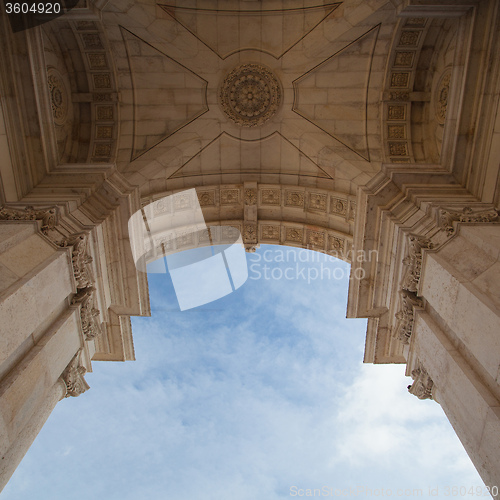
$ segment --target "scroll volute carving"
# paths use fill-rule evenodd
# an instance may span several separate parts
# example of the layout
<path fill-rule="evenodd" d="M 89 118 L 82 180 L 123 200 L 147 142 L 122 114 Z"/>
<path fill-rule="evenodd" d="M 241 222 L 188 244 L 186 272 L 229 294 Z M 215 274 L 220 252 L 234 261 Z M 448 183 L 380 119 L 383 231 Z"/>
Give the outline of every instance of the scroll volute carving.
<path fill-rule="evenodd" d="M 411 372 L 412 379 L 414 380 L 413 384 L 408 386 L 408 391 L 417 397 L 422 400 L 427 399 L 433 399 L 432 393 L 434 388 L 434 383 L 425 369 L 421 363 L 417 363 L 417 367 Z"/>
<path fill-rule="evenodd" d="M 65 397 L 77 397 L 87 391 L 90 387 L 85 380 L 84 375 L 86 371 L 85 367 L 81 365 L 81 356 L 82 350 L 80 349 L 70 362 L 61 375 L 66 387 L 66 393 Z"/>

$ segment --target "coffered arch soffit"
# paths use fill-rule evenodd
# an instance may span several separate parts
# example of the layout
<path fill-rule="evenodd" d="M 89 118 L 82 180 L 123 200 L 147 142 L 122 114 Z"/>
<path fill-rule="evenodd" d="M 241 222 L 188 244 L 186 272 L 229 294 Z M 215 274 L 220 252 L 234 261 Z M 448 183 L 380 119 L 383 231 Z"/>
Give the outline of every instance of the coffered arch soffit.
<path fill-rule="evenodd" d="M 291 246 L 317 251 L 349 262 L 353 259 L 352 248 L 354 221 L 356 214 L 356 197 L 333 191 L 307 187 L 249 182 L 242 184 L 231 184 L 196 187 L 196 192 L 206 225 L 211 228 L 210 234 L 193 232 L 189 226 L 179 226 L 155 235 L 153 245 L 159 257 L 166 248 L 171 252 L 213 244 L 226 244 L 234 241 L 233 228 L 241 234 L 244 245 L 248 251 L 253 251 L 257 245 L 264 244 Z M 175 193 L 185 193 L 175 198 L 176 210 L 184 211 L 183 200 L 189 205 L 190 193 L 183 190 L 159 192 L 143 198 L 142 202 L 143 206 L 155 204 L 155 212 L 161 205 L 171 203 L 165 199 Z"/>

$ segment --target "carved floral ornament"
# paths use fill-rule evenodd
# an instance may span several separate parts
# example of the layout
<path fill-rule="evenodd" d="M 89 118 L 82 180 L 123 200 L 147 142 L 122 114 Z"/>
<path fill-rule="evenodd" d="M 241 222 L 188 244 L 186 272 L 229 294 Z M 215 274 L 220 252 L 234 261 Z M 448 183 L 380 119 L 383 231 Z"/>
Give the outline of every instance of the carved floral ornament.
<path fill-rule="evenodd" d="M 262 65 L 253 63 L 248 63 L 239 66 L 232 70 L 223 81 L 220 93 L 220 104 L 225 114 L 236 124 L 243 127 L 254 127 L 262 125 L 273 117 L 281 104 L 282 96 L 281 88 L 277 79 L 271 71 Z"/>

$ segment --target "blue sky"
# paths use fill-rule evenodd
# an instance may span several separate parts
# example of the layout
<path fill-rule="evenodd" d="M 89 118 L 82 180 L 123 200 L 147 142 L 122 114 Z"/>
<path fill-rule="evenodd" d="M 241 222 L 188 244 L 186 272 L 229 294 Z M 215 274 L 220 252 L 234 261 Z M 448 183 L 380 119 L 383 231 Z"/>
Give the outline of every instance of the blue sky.
<path fill-rule="evenodd" d="M 132 318 L 137 361 L 124 363 L 95 362 L 86 378 L 92 389 L 80 397 L 61 400 L 1 496 L 1 500 L 66 499 L 270 500 L 305 497 L 308 488 L 320 498 L 350 497 L 370 497 L 390 489 L 393 497 L 429 496 L 429 488 L 438 489 L 434 498 L 448 498 L 446 486 L 485 487 L 437 402 L 420 401 L 405 390 L 411 380 L 404 376 L 404 365 L 366 365 L 362 364 L 366 320 L 345 320 L 349 267 L 341 261 L 307 263 L 313 254 L 304 250 L 264 246 L 249 256 L 249 279 L 242 287 L 222 299 L 202 307 L 180 312 L 168 274 L 149 275 L 152 318 Z M 307 268 L 322 269 L 336 270 L 336 279 L 307 279 Z M 413 489 L 422 491 L 422 495 L 403 494 Z M 269 266 L 266 280 L 263 265 Z"/>

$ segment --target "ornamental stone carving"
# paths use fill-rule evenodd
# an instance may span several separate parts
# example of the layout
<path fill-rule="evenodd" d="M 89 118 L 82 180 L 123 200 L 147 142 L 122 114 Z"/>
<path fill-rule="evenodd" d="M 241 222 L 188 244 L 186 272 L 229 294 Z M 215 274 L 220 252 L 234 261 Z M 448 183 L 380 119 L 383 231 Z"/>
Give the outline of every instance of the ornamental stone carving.
<path fill-rule="evenodd" d="M 304 207 L 304 193 L 300 191 L 286 191 L 285 202 L 285 206 L 296 207 Z"/>
<path fill-rule="evenodd" d="M 255 189 L 245 189 L 244 196 L 245 204 L 248 205 L 255 205 L 257 202 L 257 190 Z"/>
<path fill-rule="evenodd" d="M 90 287 L 94 284 L 94 280 L 92 274 L 89 264 L 91 264 L 93 260 L 91 256 L 89 255 L 87 247 L 88 239 L 87 234 L 81 233 L 71 236 L 71 237 L 60 242 L 59 246 L 64 247 L 71 246 L 73 247 L 72 254 L 72 261 L 75 280 L 77 289 L 81 289 Z"/>
<path fill-rule="evenodd" d="M 268 225 L 263 225 L 262 228 L 262 239 L 267 240 L 279 240 L 280 234 L 280 226 Z"/>
<path fill-rule="evenodd" d="M 302 243 L 303 237 L 303 229 L 301 228 L 288 227 L 286 228 L 285 237 L 286 241 L 290 241 L 295 242 Z"/>
<path fill-rule="evenodd" d="M 82 350 L 80 349 L 68 365 L 62 374 L 62 378 L 66 386 L 66 393 L 65 397 L 77 397 L 87 391 L 90 387 L 85 380 L 84 375 L 86 373 L 86 369 L 80 363 L 81 354 Z"/>
<path fill-rule="evenodd" d="M 479 223 L 498 222 L 499 213 L 497 209 L 492 208 L 485 210 L 474 212 L 471 207 L 465 207 L 462 211 L 458 211 L 449 209 L 440 209 L 438 214 L 439 224 L 446 232 L 451 237 L 455 232 L 455 222 L 468 223 Z"/>
<path fill-rule="evenodd" d="M 198 194 L 198 198 L 200 206 L 215 206 L 215 191 L 211 190 L 213 191 L 207 191 L 199 192 Z"/>
<path fill-rule="evenodd" d="M 281 201 L 281 191 L 278 189 L 262 189 L 261 192 L 261 203 L 264 205 L 280 205 Z"/>
<path fill-rule="evenodd" d="M 310 230 L 308 232 L 308 242 L 311 246 L 316 247 L 324 248 L 325 242 L 325 233 L 320 231 Z"/>
<path fill-rule="evenodd" d="M 243 127 L 254 127 L 262 125 L 274 116 L 280 105 L 282 98 L 282 92 L 278 80 L 270 70 L 259 64 L 248 63 L 239 66 L 231 71 L 223 81 L 220 93 L 220 104 L 225 114 L 236 124 Z"/>
<path fill-rule="evenodd" d="M 395 316 L 398 322 L 393 336 L 405 345 L 409 344 L 413 329 L 414 319 L 414 307 L 422 307 L 423 305 L 422 301 L 417 297 L 415 293 L 409 292 L 405 290 L 401 290 L 401 309 Z"/>
<path fill-rule="evenodd" d="M 79 290 L 72 300 L 72 305 L 80 305 L 80 314 L 83 334 L 86 341 L 90 341 L 102 334 L 99 318 L 100 311 L 96 306 L 95 288 L 91 286 Z"/>
<path fill-rule="evenodd" d="M 327 208 L 327 195 L 319 193 L 310 193 L 309 198 L 309 210 L 313 211 L 326 212 Z"/>
<path fill-rule="evenodd" d="M 413 234 L 408 236 L 408 255 L 403 260 L 403 264 L 407 267 L 403 279 L 402 286 L 403 290 L 416 293 L 418 290 L 418 286 L 421 275 L 422 259 L 422 249 L 432 249 L 434 246 L 432 242 L 427 238 Z"/>
<path fill-rule="evenodd" d="M 45 236 L 50 230 L 54 229 L 56 222 L 57 208 L 53 207 L 37 210 L 33 206 L 28 206 L 24 209 L 18 209 L 7 207 L 2 207 L 0 210 L 0 220 L 23 220 L 27 221 L 32 220 L 37 220 L 42 222 L 41 231 Z"/>
<path fill-rule="evenodd" d="M 345 240 L 341 238 L 333 236 L 329 236 L 329 250 L 341 255 L 344 253 L 345 245 Z"/>
<path fill-rule="evenodd" d="M 408 391 L 417 397 L 422 400 L 427 399 L 433 399 L 432 394 L 434 384 L 427 372 L 422 365 L 418 362 L 417 368 L 412 371 L 411 375 L 414 381 L 411 385 L 408 386 Z"/>
<path fill-rule="evenodd" d="M 223 189 L 225 190 L 221 190 L 221 197 L 220 199 L 221 205 L 225 205 L 238 204 L 239 202 L 239 193 L 240 193 L 239 189 Z"/>
<path fill-rule="evenodd" d="M 246 223 L 244 227 L 244 241 L 247 243 L 256 243 L 257 241 L 257 224 L 255 223 Z"/>
<path fill-rule="evenodd" d="M 346 199 L 342 199 L 335 197 L 330 197 L 330 212 L 336 214 L 340 215 L 345 216 L 347 212 L 347 201 Z"/>
<path fill-rule="evenodd" d="M 68 113 L 68 93 L 63 82 L 63 78 L 57 70 L 53 68 L 49 68 L 47 72 L 47 79 L 50 97 L 53 118 L 56 125 L 63 125 L 66 120 Z"/>
<path fill-rule="evenodd" d="M 451 75 L 451 69 L 448 69 L 443 75 L 440 80 L 436 89 L 435 102 L 436 119 L 440 124 L 444 124 L 446 116 L 450 83 Z"/>

